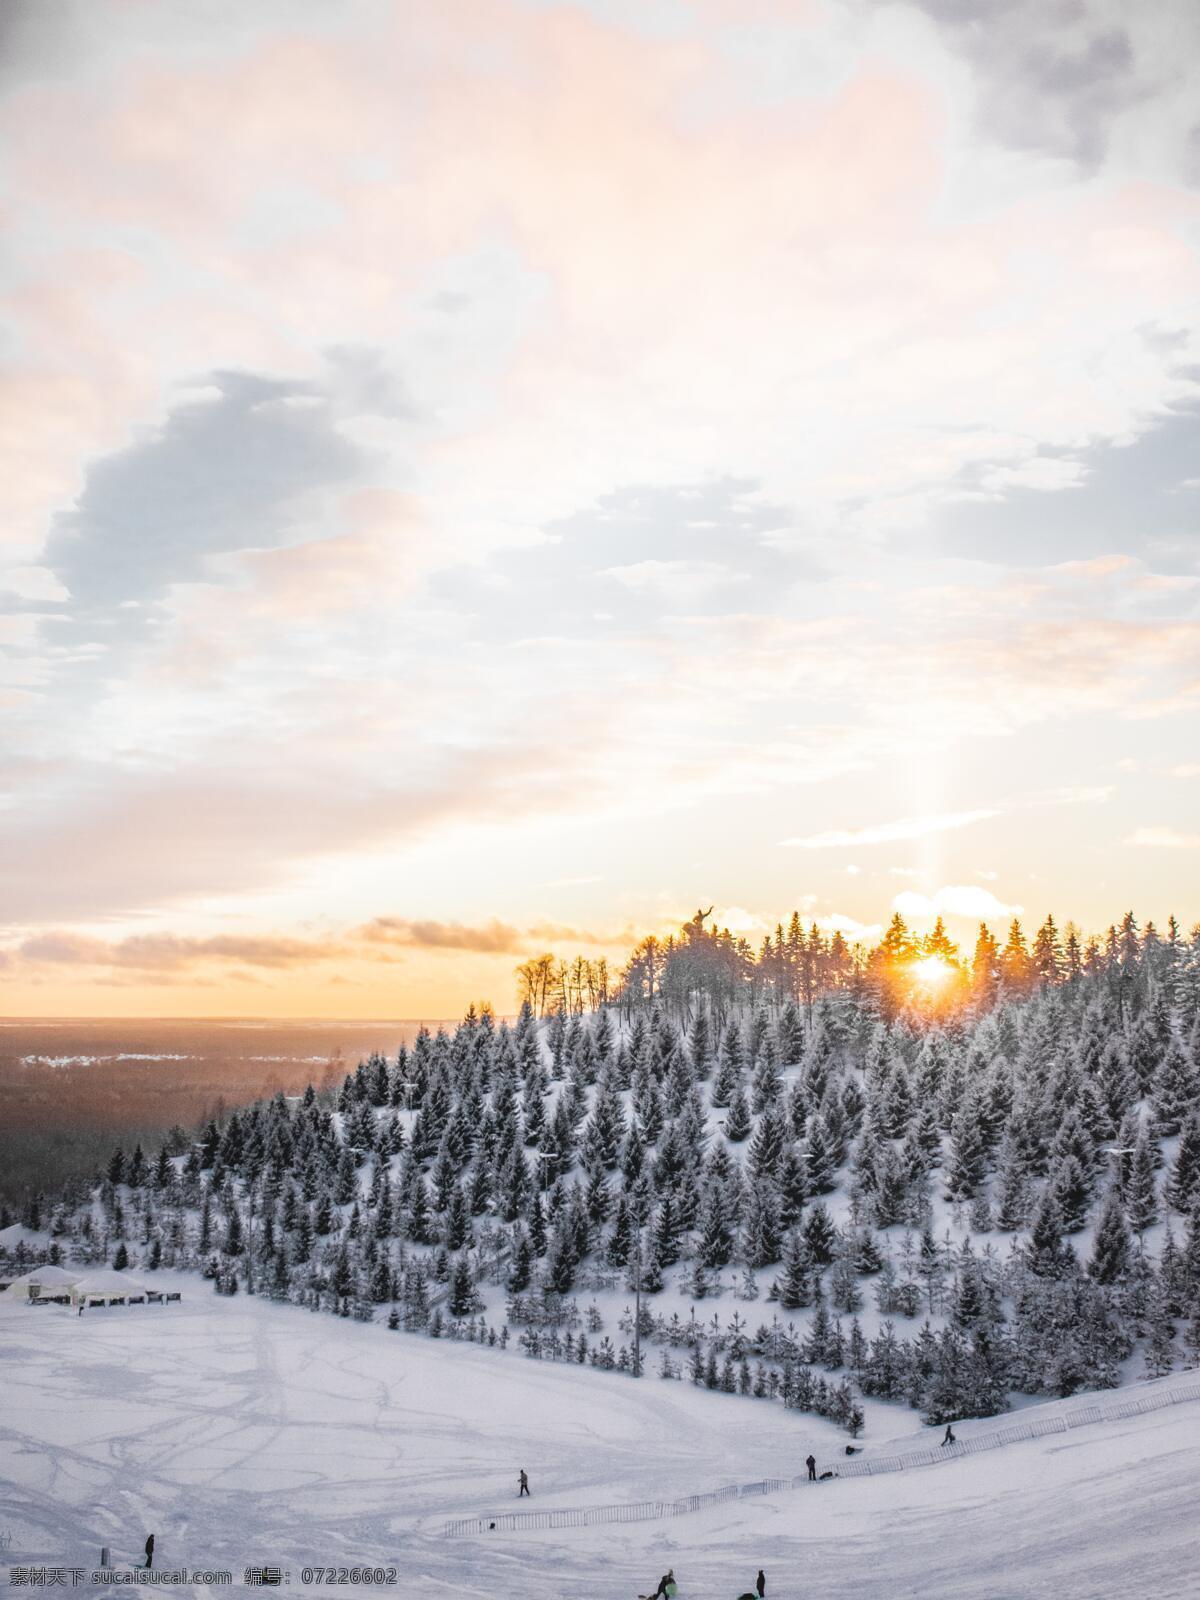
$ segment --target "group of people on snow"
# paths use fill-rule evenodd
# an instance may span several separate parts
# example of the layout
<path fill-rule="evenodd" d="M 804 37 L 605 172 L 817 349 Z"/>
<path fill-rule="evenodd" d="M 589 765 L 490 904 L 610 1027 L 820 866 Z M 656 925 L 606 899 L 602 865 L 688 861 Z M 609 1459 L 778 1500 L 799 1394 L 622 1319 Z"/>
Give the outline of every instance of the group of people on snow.
<path fill-rule="evenodd" d="M 672 1567 L 661 1577 L 658 1585 L 651 1595 L 639 1598 L 639 1600 L 675 1600 L 678 1590 Z M 737 1600 L 765 1600 L 766 1588 L 765 1573 L 761 1568 L 757 1574 L 754 1590 L 749 1590 L 739 1596 Z"/>
<path fill-rule="evenodd" d="M 639 1600 L 675 1600 L 678 1590 L 673 1568 L 662 1575 L 655 1591 Z M 765 1600 L 766 1584 L 764 1571 L 760 1569 L 757 1575 L 755 1589 L 739 1596 L 737 1600 Z M 518 1477 L 518 1497 L 531 1496 L 526 1471 L 521 1468 Z M 818 1481 L 817 1462 L 811 1452 L 805 1459 L 809 1482 Z M 951 1426 L 947 1424 L 945 1435 L 941 1441 L 941 1445 L 954 1445 L 957 1441 Z M 820 1475 L 821 1479 L 834 1477 L 832 1470 Z M 847 1447 L 847 1454 L 855 1453 L 852 1447 Z"/>

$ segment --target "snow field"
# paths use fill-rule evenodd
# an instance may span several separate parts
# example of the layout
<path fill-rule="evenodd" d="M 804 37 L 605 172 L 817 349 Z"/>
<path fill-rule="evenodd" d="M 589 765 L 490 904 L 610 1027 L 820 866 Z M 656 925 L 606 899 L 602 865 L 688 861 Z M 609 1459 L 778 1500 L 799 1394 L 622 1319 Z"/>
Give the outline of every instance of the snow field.
<path fill-rule="evenodd" d="M 166 1274 L 185 1288 L 182 1306 L 114 1308 L 77 1318 L 63 1308 L 6 1306 L 0 1314 L 0 1354 L 5 1378 L 0 1420 L 0 1529 L 13 1535 L 4 1562 L 92 1566 L 103 1544 L 128 1563 L 153 1530 L 160 1564 L 232 1568 L 280 1563 L 298 1588 L 303 1565 L 398 1565 L 397 1594 L 561 1600 L 618 1600 L 651 1590 L 668 1564 L 676 1567 L 682 1600 L 733 1600 L 765 1566 L 770 1599 L 999 1600 L 1003 1597 L 1181 1597 L 1200 1593 L 1195 1497 L 1200 1470 L 1200 1409 L 1189 1405 L 1046 1437 L 924 1471 L 837 1482 L 719 1506 L 671 1521 L 446 1540 L 440 1530 L 451 1516 L 667 1498 L 801 1471 L 805 1454 L 835 1466 L 846 1436 L 815 1417 L 648 1377 L 641 1380 L 402 1334 L 248 1297 L 218 1298 L 200 1280 Z M 929 1446 L 937 1437 L 903 1408 L 875 1408 L 893 1419 L 893 1443 L 869 1424 L 867 1451 Z M 516 1505 L 516 1471 L 527 1468 L 535 1499 Z M 963 1437 L 1005 1424 L 995 1419 L 955 1429 Z"/>

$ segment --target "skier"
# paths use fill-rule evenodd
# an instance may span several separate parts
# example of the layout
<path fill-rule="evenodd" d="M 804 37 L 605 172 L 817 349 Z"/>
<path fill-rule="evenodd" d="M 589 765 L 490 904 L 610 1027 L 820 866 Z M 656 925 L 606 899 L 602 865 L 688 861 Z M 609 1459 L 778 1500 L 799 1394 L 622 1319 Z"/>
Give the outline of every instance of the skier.
<path fill-rule="evenodd" d="M 806 1465 L 808 1472 L 808 1481 L 817 1481 L 816 1465 L 817 1465 L 815 1458 L 810 1454 L 806 1459 Z"/>
<path fill-rule="evenodd" d="M 155 1542 L 155 1538 L 153 1533 L 148 1535 L 145 1544 L 145 1569 L 150 1570 L 152 1566 Z"/>
<path fill-rule="evenodd" d="M 952 1445 L 956 1443 L 956 1437 L 949 1422 L 946 1427 L 946 1432 L 941 1442 L 941 1446 Z"/>
<path fill-rule="evenodd" d="M 639 1597 L 639 1600 L 673 1600 L 678 1592 L 673 1569 L 668 1569 L 667 1573 L 662 1576 L 657 1587 L 651 1596 Z"/>
<path fill-rule="evenodd" d="M 525 1469 L 520 1469 L 519 1474 L 519 1491 L 518 1498 L 523 1496 L 531 1497 L 529 1488 L 527 1475 Z"/>

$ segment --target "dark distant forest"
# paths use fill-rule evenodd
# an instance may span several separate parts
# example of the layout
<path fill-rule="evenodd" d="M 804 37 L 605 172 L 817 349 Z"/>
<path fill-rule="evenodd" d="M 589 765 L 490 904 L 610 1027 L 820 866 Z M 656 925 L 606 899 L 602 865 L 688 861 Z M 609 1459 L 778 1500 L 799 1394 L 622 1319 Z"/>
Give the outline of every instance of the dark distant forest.
<path fill-rule="evenodd" d="M 201 1020 L 85 1019 L 49 1022 L 31 1019 L 5 1022 L 0 1029 L 0 1198 L 11 1202 L 38 1188 L 55 1189 L 71 1177 L 89 1177 L 106 1162 L 114 1142 L 154 1142 L 176 1125 L 192 1131 L 209 1118 L 279 1092 L 301 1092 L 310 1081 L 320 1087 L 340 1080 L 347 1061 L 375 1049 L 395 1050 L 403 1039 L 414 1037 L 418 1024 L 246 1023 Z"/>

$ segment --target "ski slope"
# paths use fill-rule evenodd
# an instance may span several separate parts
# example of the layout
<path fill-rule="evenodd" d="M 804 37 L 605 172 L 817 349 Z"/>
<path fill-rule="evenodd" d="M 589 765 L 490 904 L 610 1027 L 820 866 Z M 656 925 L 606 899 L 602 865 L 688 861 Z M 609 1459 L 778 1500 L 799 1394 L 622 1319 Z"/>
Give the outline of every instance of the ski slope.
<path fill-rule="evenodd" d="M 846 1436 L 812 1416 L 646 1377 L 642 1380 L 404 1335 L 246 1297 L 219 1299 L 196 1279 L 186 1279 L 183 1306 L 115 1308 L 77 1318 L 63 1308 L 6 1306 L 0 1311 L 0 1531 L 12 1534 L 0 1564 L 94 1565 L 101 1544 L 129 1563 L 153 1530 L 159 1566 L 228 1567 L 279 1563 L 299 1588 L 303 1566 L 397 1565 L 396 1594 L 618 1600 L 651 1590 L 668 1564 L 675 1567 L 683 1600 L 733 1600 L 765 1566 L 771 1600 L 852 1596 L 857 1600 L 996 1600 L 1009 1596 L 1180 1597 L 1200 1594 L 1200 1540 L 1195 1531 L 1195 1495 L 1200 1476 L 1200 1406 L 1188 1405 L 1030 1441 L 921 1472 L 830 1482 L 660 1522 L 446 1540 L 446 1518 L 515 1509 L 516 1470 L 528 1469 L 536 1508 L 596 1505 L 697 1493 L 731 1483 L 798 1473 L 808 1452 L 835 1466 Z M 911 1411 L 873 1410 L 866 1449 L 890 1449 L 915 1428 Z M 1004 1424 L 963 1424 L 961 1435 Z"/>

